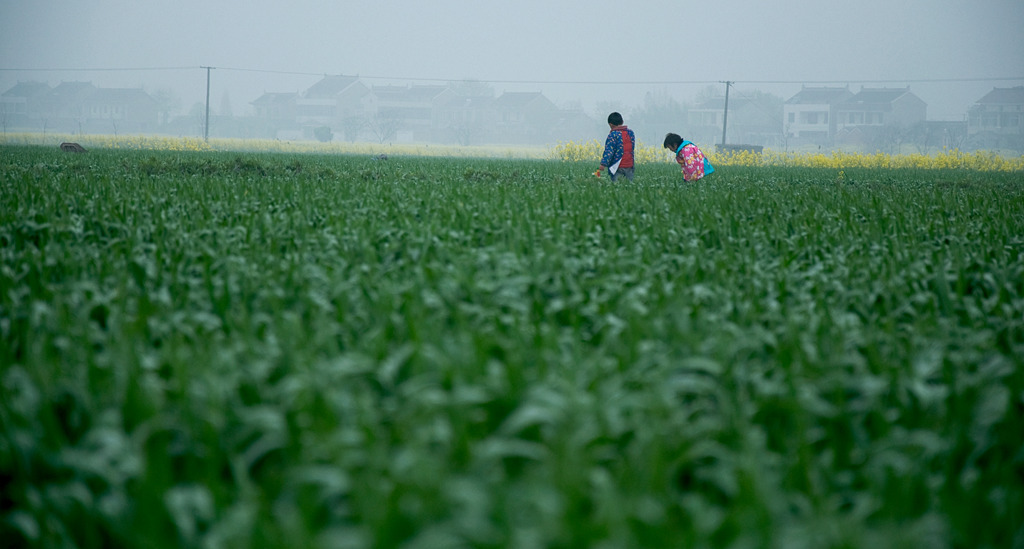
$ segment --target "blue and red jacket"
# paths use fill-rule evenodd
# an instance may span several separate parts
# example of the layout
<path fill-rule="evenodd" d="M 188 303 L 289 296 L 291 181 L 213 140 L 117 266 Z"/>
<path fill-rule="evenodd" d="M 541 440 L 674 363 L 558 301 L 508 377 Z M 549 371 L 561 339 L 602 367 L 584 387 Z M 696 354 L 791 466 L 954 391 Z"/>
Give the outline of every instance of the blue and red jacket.
<path fill-rule="evenodd" d="M 619 168 L 634 168 L 635 137 L 634 132 L 625 125 L 620 125 L 612 128 L 606 140 L 603 154 L 600 165 L 606 168 L 613 165 L 621 159 Z"/>

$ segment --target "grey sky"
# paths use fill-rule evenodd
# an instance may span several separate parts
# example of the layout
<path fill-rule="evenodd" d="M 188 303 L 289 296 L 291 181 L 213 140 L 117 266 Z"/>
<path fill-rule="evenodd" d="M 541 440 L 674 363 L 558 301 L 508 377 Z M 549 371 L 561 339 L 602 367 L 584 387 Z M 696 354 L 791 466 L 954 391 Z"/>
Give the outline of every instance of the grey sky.
<path fill-rule="evenodd" d="M 497 92 L 525 89 L 543 92 L 558 103 L 579 99 L 588 108 L 603 100 L 638 106 L 648 90 L 687 100 L 709 84 L 611 85 L 602 82 L 699 82 L 738 81 L 737 91 L 760 89 L 786 97 L 799 90 L 799 82 L 848 81 L 855 90 L 867 81 L 892 80 L 867 86 L 908 86 L 929 104 L 929 119 L 961 119 L 969 104 L 991 89 L 1024 84 L 1024 79 L 933 83 L 920 80 L 1024 77 L 1024 3 L 1019 0 L 792 0 L 782 3 L 747 0 L 704 2 L 661 0 L 518 1 L 444 0 L 303 1 L 259 0 L 133 0 L 0 0 L 0 69 L 127 68 L 190 67 L 180 71 L 43 72 L 0 70 L 0 87 L 6 89 L 19 80 L 88 80 L 99 86 L 172 87 L 181 97 L 184 108 L 205 95 L 205 73 L 199 65 L 225 68 L 215 72 L 211 101 L 216 106 L 227 92 L 238 115 L 263 91 L 299 91 L 317 81 L 315 74 L 352 74 L 417 79 L 490 80 Z M 388 82 L 370 78 L 369 85 Z"/>

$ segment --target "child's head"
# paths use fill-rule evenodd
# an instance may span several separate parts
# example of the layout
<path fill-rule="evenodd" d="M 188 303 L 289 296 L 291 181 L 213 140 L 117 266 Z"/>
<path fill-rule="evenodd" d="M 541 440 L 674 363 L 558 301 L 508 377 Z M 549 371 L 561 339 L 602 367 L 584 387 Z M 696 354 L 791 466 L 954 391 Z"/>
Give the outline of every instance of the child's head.
<path fill-rule="evenodd" d="M 668 133 L 665 137 L 663 145 L 664 145 L 664 148 L 674 151 L 676 151 L 683 142 L 682 137 L 674 133 Z"/>
<path fill-rule="evenodd" d="M 617 112 L 612 112 L 608 117 L 607 121 L 610 125 L 615 126 L 619 126 L 623 124 L 623 118 L 621 114 Z"/>

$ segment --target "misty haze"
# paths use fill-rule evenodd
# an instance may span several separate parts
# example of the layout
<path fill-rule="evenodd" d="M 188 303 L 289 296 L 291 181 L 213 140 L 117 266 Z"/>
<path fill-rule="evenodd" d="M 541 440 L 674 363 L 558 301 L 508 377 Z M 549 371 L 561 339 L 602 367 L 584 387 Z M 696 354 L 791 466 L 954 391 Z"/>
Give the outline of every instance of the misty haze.
<path fill-rule="evenodd" d="M 0 548 L 42 549 L 1024 549 L 1024 0 L 718 0 L 431 0 L 0 0 Z"/>
<path fill-rule="evenodd" d="M 699 10 L 665 1 L 627 7 L 611 2 L 486 6 L 469 2 L 438 2 L 431 5 L 320 3 L 283 7 L 272 2 L 162 5 L 144 3 L 6 2 L 0 9 L 0 118 L 5 132 L 129 134 L 383 143 L 551 145 L 557 142 L 601 138 L 607 112 L 621 111 L 642 142 L 656 145 L 667 131 L 681 132 L 703 144 L 750 144 L 774 149 L 933 150 L 940 148 L 1023 150 L 1019 109 L 1024 109 L 1024 7 L 1018 2 L 999 0 L 972 6 L 969 18 L 952 2 L 797 2 L 783 9 L 738 0 Z"/>

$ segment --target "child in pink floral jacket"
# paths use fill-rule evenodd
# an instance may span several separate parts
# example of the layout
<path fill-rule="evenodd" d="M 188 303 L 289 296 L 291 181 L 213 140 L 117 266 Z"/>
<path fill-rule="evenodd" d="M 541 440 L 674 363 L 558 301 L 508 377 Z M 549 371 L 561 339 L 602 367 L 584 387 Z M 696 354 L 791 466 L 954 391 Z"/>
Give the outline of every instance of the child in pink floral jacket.
<path fill-rule="evenodd" d="M 688 182 L 696 181 L 714 172 L 714 169 L 701 150 L 694 144 L 673 133 L 667 133 L 664 142 L 664 148 L 675 152 L 677 162 L 681 166 L 684 180 Z"/>

